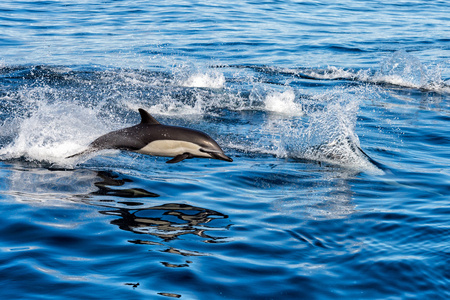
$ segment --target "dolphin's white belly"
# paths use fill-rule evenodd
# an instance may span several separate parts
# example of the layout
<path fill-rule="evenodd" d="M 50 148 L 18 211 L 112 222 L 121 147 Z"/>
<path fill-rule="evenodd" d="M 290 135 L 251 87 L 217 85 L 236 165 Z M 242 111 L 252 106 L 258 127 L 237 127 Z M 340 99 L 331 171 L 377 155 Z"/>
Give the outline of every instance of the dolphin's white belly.
<path fill-rule="evenodd" d="M 199 145 L 190 142 L 175 140 L 157 140 L 148 144 L 144 147 L 136 151 L 136 152 L 149 155 L 158 156 L 170 157 L 174 157 L 181 154 L 189 153 L 197 157 L 205 157 L 210 158 L 210 155 L 199 150 L 200 149 Z"/>

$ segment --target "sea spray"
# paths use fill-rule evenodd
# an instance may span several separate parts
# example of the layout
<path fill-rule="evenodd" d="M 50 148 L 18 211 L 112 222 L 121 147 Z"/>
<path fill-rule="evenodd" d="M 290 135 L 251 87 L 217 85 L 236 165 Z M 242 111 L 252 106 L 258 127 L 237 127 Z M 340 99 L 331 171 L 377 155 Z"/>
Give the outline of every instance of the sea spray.
<path fill-rule="evenodd" d="M 189 87 L 210 88 L 219 89 L 224 87 L 225 83 L 225 78 L 223 74 L 218 72 L 214 70 L 213 71 L 209 71 L 204 73 L 199 72 L 191 75 L 181 84 L 184 86 Z"/>
<path fill-rule="evenodd" d="M 369 86 L 358 86 L 356 87 L 343 87 L 335 88 L 324 93 L 303 98 L 301 103 L 305 113 L 303 117 L 290 118 L 272 117 L 265 121 L 265 130 L 271 133 L 268 152 L 274 153 L 279 157 L 320 161 L 336 164 L 356 169 L 376 171 L 376 169 L 359 150 L 359 138 L 356 132 L 356 123 L 360 105 L 363 99 L 375 94 Z"/>
<path fill-rule="evenodd" d="M 295 94 L 292 88 L 282 92 L 273 91 L 267 94 L 265 101 L 265 107 L 266 111 L 272 112 L 294 116 L 301 116 L 304 114 L 302 108 L 300 104 L 295 102 Z"/>
<path fill-rule="evenodd" d="M 2 123 L 2 131 L 8 133 L 9 142 L 2 145 L 0 152 L 1 159 L 21 159 L 45 162 L 61 165 L 67 164 L 65 157 L 74 151 L 79 150 L 89 143 L 92 139 L 107 131 L 114 125 L 109 121 L 109 126 L 99 117 L 99 113 L 108 114 L 105 109 L 93 103 L 88 103 L 83 106 L 79 100 L 69 90 L 62 88 L 54 88 L 42 83 L 34 87 L 24 86 L 11 96 L 14 101 L 16 109 L 20 114 L 13 115 Z"/>
<path fill-rule="evenodd" d="M 52 163 L 63 164 L 67 163 L 65 157 L 75 151 L 80 150 L 92 140 L 103 132 L 108 130 L 99 120 L 95 112 L 91 109 L 85 108 L 68 103 L 51 104 L 45 103 L 41 103 L 31 114 L 29 118 L 24 118 L 20 123 L 13 142 L 6 146 L 0 149 L 0 156 L 4 159 L 25 158 L 26 160 L 45 161 Z"/>
<path fill-rule="evenodd" d="M 403 50 L 399 50 L 383 59 L 380 63 L 377 72 L 367 81 L 375 83 L 385 83 L 396 86 L 433 91 L 439 93 L 450 93 L 450 85 L 448 81 L 443 80 L 442 75 L 446 65 L 444 62 L 432 64 L 427 64 L 423 63 L 415 56 Z"/>

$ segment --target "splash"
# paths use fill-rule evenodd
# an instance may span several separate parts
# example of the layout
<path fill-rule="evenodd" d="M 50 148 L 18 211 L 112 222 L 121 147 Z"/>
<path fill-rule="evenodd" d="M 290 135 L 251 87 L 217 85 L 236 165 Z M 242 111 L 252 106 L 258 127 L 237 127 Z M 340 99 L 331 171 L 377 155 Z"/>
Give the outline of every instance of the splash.
<path fill-rule="evenodd" d="M 224 87 L 226 81 L 224 76 L 222 73 L 215 71 L 208 71 L 210 72 L 203 73 L 199 72 L 189 76 L 187 79 L 182 82 L 182 86 L 188 87 L 207 88 L 220 89 Z"/>
<path fill-rule="evenodd" d="M 428 75 L 425 68 L 417 58 L 404 51 L 399 51 L 394 53 L 391 57 L 384 59 L 381 63 L 379 72 L 377 75 L 379 80 L 397 85 L 408 87 L 415 87 L 415 88 L 427 85 L 431 79 Z"/>
<path fill-rule="evenodd" d="M 371 81 L 375 83 L 386 83 L 403 87 L 421 89 L 439 92 L 450 92 L 450 85 L 442 79 L 443 66 L 441 64 L 431 65 L 424 64 L 416 57 L 402 50 L 394 53 L 389 57 L 385 58 L 380 64 L 378 72 L 376 73 Z"/>
<path fill-rule="evenodd" d="M 44 161 L 60 165 L 66 165 L 69 163 L 65 158 L 66 156 L 84 148 L 92 139 L 108 129 L 102 126 L 93 110 L 77 106 L 73 104 L 49 104 L 43 103 L 32 112 L 30 117 L 23 119 L 19 126 L 15 137 L 12 143 L 0 149 L 0 155 L 1 159 L 13 159 L 22 158 L 33 161 Z"/>
<path fill-rule="evenodd" d="M 315 95 L 308 99 L 303 99 L 302 104 L 305 108 L 305 116 L 300 118 L 269 118 L 265 123 L 265 131 L 269 133 L 267 145 L 272 145 L 266 149 L 268 153 L 274 153 L 279 157 L 325 162 L 355 169 L 378 173 L 382 172 L 368 160 L 364 153 L 360 151 L 359 138 L 356 132 L 357 115 L 362 100 L 374 94 L 373 89 L 368 86 L 361 87 L 339 87 L 328 91 L 323 94 Z"/>
<path fill-rule="evenodd" d="M 75 72 L 68 68 L 63 69 L 54 67 L 40 66 L 31 68 L 23 67 L 10 70 L 12 74 L 20 72 L 21 85 L 1 97 L 2 105 L 2 112 L 6 117 L 0 121 L 1 133 L 0 160 L 24 160 L 55 164 L 59 166 L 70 166 L 78 161 L 64 159 L 68 156 L 82 150 L 97 137 L 105 133 L 128 125 L 128 118 L 132 124 L 138 116 L 135 112 L 141 107 L 146 108 L 156 114 L 173 116 L 182 115 L 202 116 L 218 105 L 213 90 L 206 89 L 188 88 L 180 85 L 179 77 L 171 77 L 166 74 L 136 70 L 108 70 L 102 71 L 94 70 Z M 216 71 L 201 77 L 211 86 L 220 86 L 224 84 L 224 76 Z"/>
<path fill-rule="evenodd" d="M 302 74 L 306 75 L 312 79 L 321 80 L 359 80 L 363 81 L 367 80 L 368 76 L 370 76 L 370 70 L 361 70 L 357 71 L 350 69 L 348 70 L 334 66 L 328 66 L 327 68 L 321 69 L 306 69 L 302 70 Z"/>
<path fill-rule="evenodd" d="M 373 90 L 367 86 L 360 87 L 339 87 L 327 92 L 323 95 L 316 96 L 315 98 L 323 103 L 323 107 L 319 109 L 310 106 L 307 123 L 298 134 L 288 135 L 295 145 L 299 145 L 298 150 L 291 150 L 293 156 L 309 159 L 341 164 L 351 168 L 359 168 L 367 170 L 372 169 L 377 169 L 358 151 L 359 143 L 359 138 L 356 132 L 357 115 L 362 100 L 373 94 Z"/>
<path fill-rule="evenodd" d="M 15 94 L 5 95 L 2 99 L 11 106 L 8 113 L 11 120 L 4 121 L 1 132 L 8 137 L 2 139 L 0 159 L 24 159 L 32 161 L 43 161 L 63 166 L 77 163 L 64 158 L 82 150 L 97 137 L 107 132 L 133 124 L 138 121 L 137 109 L 141 107 L 156 115 L 179 119 L 171 124 L 201 129 L 220 137 L 229 148 L 250 153 L 274 155 L 283 158 L 320 161 L 363 169 L 370 164 L 358 150 L 359 140 L 356 131 L 356 119 L 361 101 L 368 98 L 374 92 L 368 86 L 338 87 L 320 94 L 309 94 L 292 86 L 287 78 L 282 84 L 273 84 L 262 78 L 246 73 L 240 78 L 232 74 L 229 85 L 219 89 L 188 87 L 183 85 L 182 76 L 135 70 L 80 72 L 63 70 L 54 75 L 51 67 L 42 74 L 32 69 L 37 75 L 30 79 L 31 84 L 23 84 Z M 182 69 L 178 72 L 190 78 L 198 73 Z M 200 74 L 218 74 L 219 79 L 225 75 L 214 71 Z"/>
<path fill-rule="evenodd" d="M 153 114 L 167 116 L 191 116 L 199 117 L 203 116 L 208 106 L 204 99 L 202 94 L 197 94 L 187 100 L 182 98 L 174 97 L 170 95 L 163 95 L 157 99 L 154 100 L 152 104 L 147 104 L 129 103 L 128 107 L 134 110 L 136 110 L 141 107 L 145 108 L 147 110 Z"/>
<path fill-rule="evenodd" d="M 157 81 L 153 80 L 154 74 L 149 74 L 147 81 L 152 81 L 154 85 L 145 87 L 153 91 L 150 93 L 152 97 L 151 102 L 140 95 L 124 103 L 129 108 L 135 110 L 140 107 L 144 107 L 154 114 L 166 116 L 201 117 L 206 114 L 214 114 L 212 111 L 223 104 L 226 98 L 226 94 L 222 91 L 225 87 L 226 80 L 224 75 L 216 70 L 205 70 L 189 65 L 176 65 L 171 72 L 173 76 L 167 76 L 162 80 Z M 141 89 L 141 84 L 136 88 Z"/>
<path fill-rule="evenodd" d="M 91 140 L 109 130 L 99 116 L 100 107 L 92 107 L 82 106 L 73 101 L 64 101 L 65 93 L 44 85 L 39 87 L 24 87 L 14 98 L 15 102 L 20 103 L 22 107 L 16 106 L 21 115 L 11 115 L 10 120 L 5 121 L 2 125 L 2 131 L 8 132 L 12 141 L 0 149 L 0 160 L 21 159 L 44 162 L 61 166 L 70 166 L 70 162 L 64 158 L 84 148 Z"/>
<path fill-rule="evenodd" d="M 265 110 L 268 111 L 287 115 L 294 116 L 299 116 L 303 115 L 302 106 L 294 102 L 295 98 L 295 94 L 292 88 L 287 90 L 288 91 L 282 92 L 272 91 L 268 93 L 265 99 Z"/>

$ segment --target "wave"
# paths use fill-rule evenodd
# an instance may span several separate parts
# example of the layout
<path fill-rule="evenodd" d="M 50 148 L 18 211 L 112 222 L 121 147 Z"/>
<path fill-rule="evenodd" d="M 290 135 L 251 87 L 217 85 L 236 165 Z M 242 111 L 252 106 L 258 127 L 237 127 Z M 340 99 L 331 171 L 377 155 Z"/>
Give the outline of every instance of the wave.
<path fill-rule="evenodd" d="M 450 80 L 443 80 L 442 75 L 446 67 L 446 62 L 442 62 L 428 65 L 420 62 L 420 60 L 406 51 L 400 50 L 383 59 L 375 69 L 362 69 L 358 70 L 341 68 L 334 66 L 328 66 L 324 68 L 282 68 L 270 66 L 246 65 L 223 65 L 213 66 L 213 68 L 225 68 L 248 69 L 257 73 L 282 75 L 294 79 L 299 79 L 315 81 L 344 81 L 362 83 L 366 83 L 391 87 L 408 88 L 439 93 L 450 93 Z"/>

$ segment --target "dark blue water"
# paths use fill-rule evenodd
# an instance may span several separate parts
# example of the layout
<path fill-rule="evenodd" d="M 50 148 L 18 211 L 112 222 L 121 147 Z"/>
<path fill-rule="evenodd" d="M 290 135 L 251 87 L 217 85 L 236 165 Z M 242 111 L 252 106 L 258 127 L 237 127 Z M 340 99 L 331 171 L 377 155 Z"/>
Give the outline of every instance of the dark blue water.
<path fill-rule="evenodd" d="M 0 6 L 0 224 L 0 295 L 2 299 L 300 299 L 448 299 L 450 295 L 450 38 L 450 20 L 447 1 L 250 1 L 234 3 L 223 1 L 1 1 Z M 235 161 L 231 162 L 195 158 L 176 164 L 165 164 L 166 158 L 109 150 L 73 159 L 64 158 L 80 151 L 102 134 L 140 122 L 137 108 L 146 108 L 162 123 L 189 127 L 209 133 Z"/>

